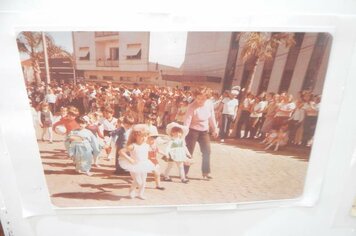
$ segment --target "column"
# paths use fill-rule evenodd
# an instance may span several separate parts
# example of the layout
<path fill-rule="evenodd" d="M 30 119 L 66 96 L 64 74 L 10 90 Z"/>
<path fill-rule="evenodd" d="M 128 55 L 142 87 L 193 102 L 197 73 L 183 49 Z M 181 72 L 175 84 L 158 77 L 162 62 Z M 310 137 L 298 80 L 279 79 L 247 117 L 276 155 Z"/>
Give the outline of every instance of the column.
<path fill-rule="evenodd" d="M 323 55 L 322 62 L 320 66 L 319 70 L 317 74 L 317 78 L 315 86 L 313 92 L 314 94 L 318 95 L 322 94 L 323 88 L 327 70 L 330 53 L 331 46 L 332 40 L 332 36 L 330 35 L 327 36 L 329 37 L 325 51 Z"/>
<path fill-rule="evenodd" d="M 283 73 L 287 59 L 289 51 L 289 48 L 288 48 L 283 45 L 279 45 L 276 55 L 274 63 L 271 74 L 271 79 L 270 79 L 267 91 L 270 92 L 278 92 Z"/>
<path fill-rule="evenodd" d="M 309 62 L 312 55 L 318 34 L 319 33 L 306 33 L 301 47 L 295 67 L 290 86 L 288 92 L 293 95 L 296 96 L 301 89 L 302 88 L 306 72 L 308 68 Z"/>

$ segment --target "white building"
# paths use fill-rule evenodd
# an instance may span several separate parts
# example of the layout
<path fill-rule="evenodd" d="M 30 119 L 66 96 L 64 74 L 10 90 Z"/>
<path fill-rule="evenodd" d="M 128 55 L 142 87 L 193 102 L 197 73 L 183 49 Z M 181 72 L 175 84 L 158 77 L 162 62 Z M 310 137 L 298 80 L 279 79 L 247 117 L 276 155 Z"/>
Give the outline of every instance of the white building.
<path fill-rule="evenodd" d="M 222 91 L 225 87 L 229 88 L 236 85 L 244 87 L 248 79 L 252 75 L 254 64 L 248 62 L 244 63 L 241 57 L 241 52 L 244 46 L 244 42 L 238 38 L 238 32 L 189 32 L 188 34 L 185 60 L 181 68 L 182 76 L 169 76 L 169 72 L 162 72 L 164 79 L 175 81 L 181 81 L 182 85 L 193 87 L 204 85 Z M 321 94 L 327 67 L 331 44 L 331 36 L 326 33 L 295 33 L 296 46 L 289 48 L 280 45 L 270 61 L 259 61 L 252 85 L 252 92 L 256 94 L 263 91 L 272 92 L 281 92 L 285 91 L 294 95 L 303 89 L 309 89 L 317 94 Z"/>
<path fill-rule="evenodd" d="M 231 32 L 188 32 L 187 39 L 185 59 L 180 69 L 182 75 L 180 76 L 175 75 L 171 76 L 169 71 L 163 71 L 162 74 L 164 80 L 173 81 L 179 81 L 182 86 L 192 87 L 207 86 L 216 90 L 221 90 L 224 75 L 226 68 L 226 64 L 229 52 L 229 46 L 231 38 Z"/>
<path fill-rule="evenodd" d="M 76 68 L 81 76 L 88 81 L 95 81 L 100 82 L 105 81 L 109 81 L 121 83 L 135 83 L 154 84 L 159 78 L 159 70 L 149 64 L 149 39 L 150 37 L 148 32 L 73 32 L 73 36 L 74 52 L 76 60 Z"/>
<path fill-rule="evenodd" d="M 256 94 L 263 91 L 272 92 L 287 92 L 296 96 L 300 90 L 310 90 L 317 94 L 321 94 L 325 78 L 331 46 L 332 37 L 327 33 L 295 33 L 296 45 L 287 49 L 284 45 L 280 45 L 271 60 L 262 61 L 258 64 L 251 91 Z M 238 54 L 233 75 L 233 85 L 238 85 L 244 87 L 248 78 L 252 73 L 254 65 L 243 62 L 240 56 L 243 46 L 244 46 L 242 41 L 239 46 Z"/>
<path fill-rule="evenodd" d="M 162 86 L 184 86 L 188 87 L 207 86 L 219 91 L 238 85 L 244 88 L 253 71 L 254 65 L 251 61 L 243 62 L 241 54 L 245 43 L 238 36 L 240 32 L 188 32 L 184 62 L 180 68 L 171 67 L 149 62 L 149 46 L 150 36 L 149 32 L 73 32 L 73 38 L 74 50 L 78 75 L 83 77 L 88 81 L 111 81 L 119 83 L 129 83 L 152 84 Z M 290 48 L 280 45 L 270 60 L 264 61 L 259 61 L 252 85 L 251 91 L 256 94 L 263 91 L 272 92 L 287 92 L 295 95 L 303 89 L 309 89 L 317 94 L 321 94 L 327 67 L 331 44 L 331 36 L 326 33 L 295 33 L 296 45 Z"/>

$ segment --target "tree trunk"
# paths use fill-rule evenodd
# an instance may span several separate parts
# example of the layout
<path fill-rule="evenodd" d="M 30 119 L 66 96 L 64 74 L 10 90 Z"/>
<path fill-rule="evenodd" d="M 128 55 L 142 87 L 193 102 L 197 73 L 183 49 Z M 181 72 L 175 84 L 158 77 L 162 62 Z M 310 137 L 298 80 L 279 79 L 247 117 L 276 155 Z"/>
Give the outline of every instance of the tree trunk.
<path fill-rule="evenodd" d="M 260 59 L 256 58 L 254 65 L 253 71 L 251 75 L 247 81 L 245 87 L 244 85 L 244 89 L 241 93 L 240 98 L 240 106 L 242 102 L 246 97 L 247 93 L 251 92 L 251 88 L 253 83 L 257 68 L 259 61 L 259 60 Z"/>
<path fill-rule="evenodd" d="M 39 65 L 36 59 L 32 59 L 32 64 L 34 79 L 37 86 L 40 86 L 41 84 L 40 69 Z"/>
<path fill-rule="evenodd" d="M 255 78 L 254 78 L 256 74 L 258 63 L 259 65 L 259 59 L 257 58 L 255 62 L 254 69 L 253 67 L 253 72 L 246 84 L 246 90 L 247 94 L 249 92 L 251 92 L 252 85 Z"/>

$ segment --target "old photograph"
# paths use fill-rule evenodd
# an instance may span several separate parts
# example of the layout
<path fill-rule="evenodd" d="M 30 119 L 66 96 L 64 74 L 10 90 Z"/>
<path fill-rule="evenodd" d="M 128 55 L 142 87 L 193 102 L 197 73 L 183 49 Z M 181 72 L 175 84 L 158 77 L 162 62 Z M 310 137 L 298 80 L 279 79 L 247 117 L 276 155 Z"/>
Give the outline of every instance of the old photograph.
<path fill-rule="evenodd" d="M 126 32 L 102 31 L 46 32 L 24 31 L 17 35 L 17 42 L 26 89 L 33 117 L 33 122 L 45 177 L 53 206 L 62 207 L 141 206 L 159 206 L 231 203 L 291 199 L 297 198 L 302 195 L 316 128 L 332 41 L 331 34 L 320 32 Z"/>

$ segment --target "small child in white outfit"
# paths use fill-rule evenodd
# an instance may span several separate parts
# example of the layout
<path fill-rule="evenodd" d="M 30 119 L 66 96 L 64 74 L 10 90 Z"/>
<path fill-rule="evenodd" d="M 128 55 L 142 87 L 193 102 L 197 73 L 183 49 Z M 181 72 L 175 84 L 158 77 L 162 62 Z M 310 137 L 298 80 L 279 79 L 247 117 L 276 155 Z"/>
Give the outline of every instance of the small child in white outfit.
<path fill-rule="evenodd" d="M 150 161 L 148 157 L 149 149 L 149 144 L 146 143 L 147 133 L 148 135 L 148 129 L 147 125 L 140 124 L 133 126 L 132 130 L 128 139 L 126 147 L 122 148 L 120 151 L 120 156 L 119 163 L 122 168 L 130 172 L 130 174 L 133 180 L 132 184 L 130 188 L 129 194 L 131 198 L 136 198 L 136 188 L 139 187 L 139 192 L 138 197 L 143 200 L 147 198 L 144 195 L 145 188 L 146 184 L 147 173 L 152 172 L 155 168 L 154 164 Z M 126 154 L 129 153 L 130 155 Z"/>
<path fill-rule="evenodd" d="M 163 180 L 166 181 L 171 182 L 172 180 L 169 175 L 170 172 L 175 162 L 178 168 L 180 177 L 182 183 L 187 183 L 190 181 L 185 177 L 184 167 L 184 163 L 189 163 L 190 161 L 191 155 L 188 150 L 185 143 L 185 136 L 188 134 L 189 130 L 188 128 L 184 126 L 174 122 L 171 123 L 166 126 L 166 133 L 172 138 L 168 144 L 166 152 L 168 162 L 167 167 L 165 171 L 164 178 Z"/>

